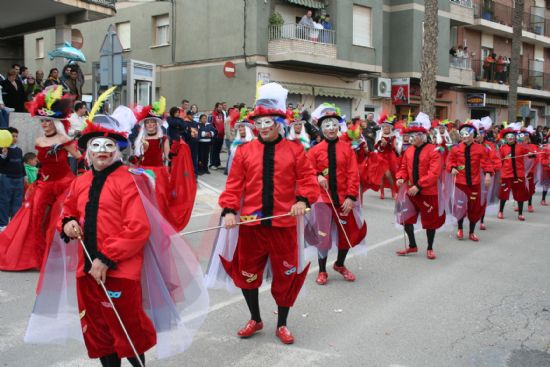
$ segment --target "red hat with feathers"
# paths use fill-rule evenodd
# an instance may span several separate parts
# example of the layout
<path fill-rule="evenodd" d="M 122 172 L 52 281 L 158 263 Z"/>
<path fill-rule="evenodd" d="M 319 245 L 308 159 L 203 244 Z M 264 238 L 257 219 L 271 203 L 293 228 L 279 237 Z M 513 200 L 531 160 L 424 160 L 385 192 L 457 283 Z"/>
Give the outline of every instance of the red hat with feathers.
<path fill-rule="evenodd" d="M 101 137 L 109 138 L 113 139 L 118 142 L 126 142 L 128 137 L 127 133 L 107 128 L 99 124 L 94 123 L 88 120 L 86 122 L 86 127 L 83 129 L 81 137 L 78 140 L 78 146 L 82 149 L 87 149 L 87 144 L 92 138 Z"/>
<path fill-rule="evenodd" d="M 511 133 L 512 134 L 516 135 L 517 133 L 518 132 L 514 129 L 509 127 L 505 129 L 504 129 L 499 132 L 499 139 L 504 139 L 506 135 Z"/>

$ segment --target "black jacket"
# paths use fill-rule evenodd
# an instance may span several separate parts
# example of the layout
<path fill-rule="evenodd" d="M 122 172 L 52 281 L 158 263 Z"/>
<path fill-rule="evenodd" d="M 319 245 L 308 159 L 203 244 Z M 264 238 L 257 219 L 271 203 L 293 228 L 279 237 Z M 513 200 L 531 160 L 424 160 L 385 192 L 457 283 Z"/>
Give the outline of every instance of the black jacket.
<path fill-rule="evenodd" d="M 26 112 L 24 105 L 26 100 L 24 88 L 23 84 L 18 80 L 16 78 L 17 90 L 9 80 L 5 80 L 1 82 L 2 88 L 2 95 L 4 102 L 5 106 L 15 109 L 15 112 Z"/>
<path fill-rule="evenodd" d="M 8 153 L 5 159 L 0 155 L 0 174 L 3 174 L 11 178 L 21 178 L 25 176 L 25 170 L 23 162 L 23 155 L 22 151 L 18 146 L 13 148 L 8 148 Z M 0 152 L 1 155 L 1 149 Z"/>

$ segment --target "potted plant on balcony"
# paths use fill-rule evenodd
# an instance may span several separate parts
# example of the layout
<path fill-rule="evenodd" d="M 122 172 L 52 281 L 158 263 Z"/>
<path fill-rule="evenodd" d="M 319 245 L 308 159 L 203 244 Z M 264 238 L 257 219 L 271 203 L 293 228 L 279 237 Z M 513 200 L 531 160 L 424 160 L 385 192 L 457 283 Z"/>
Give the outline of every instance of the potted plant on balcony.
<path fill-rule="evenodd" d="M 282 16 L 279 12 L 274 11 L 270 16 L 268 20 L 271 31 L 272 39 L 280 39 L 281 37 L 282 31 L 282 27 L 284 24 L 284 20 Z"/>

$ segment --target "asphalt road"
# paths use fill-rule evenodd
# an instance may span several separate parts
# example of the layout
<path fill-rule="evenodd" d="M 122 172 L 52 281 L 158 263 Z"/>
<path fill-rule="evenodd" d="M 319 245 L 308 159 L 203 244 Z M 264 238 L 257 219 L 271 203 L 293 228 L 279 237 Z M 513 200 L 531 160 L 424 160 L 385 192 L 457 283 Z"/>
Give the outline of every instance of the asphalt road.
<path fill-rule="evenodd" d="M 403 231 L 393 225 L 393 200 L 379 200 L 374 193 L 368 193 L 364 200 L 364 212 L 368 223 L 367 254 L 355 252 L 346 264 L 358 276 L 355 283 L 344 282 L 339 275 L 329 269 L 329 283 L 322 287 L 315 284 L 316 268 L 315 260 L 303 290 L 289 317 L 289 328 L 297 338 L 293 346 L 282 345 L 275 337 L 276 309 L 267 285 L 262 288 L 260 298 L 264 330 L 251 339 L 241 340 L 234 334 L 248 319 L 248 312 L 240 294 L 229 294 L 224 291 L 211 291 L 211 305 L 208 317 L 190 349 L 183 354 L 161 361 L 154 360 L 154 352 L 147 353 L 149 366 L 339 366 L 435 367 L 448 366 L 503 366 L 511 367 L 550 366 L 550 207 L 539 207 L 540 195 L 536 197 L 535 213 L 526 213 L 527 222 L 517 221 L 510 205 L 505 209 L 505 220 L 487 219 L 488 231 L 478 231 L 481 242 L 457 241 L 451 232 L 437 234 L 434 248 L 439 259 L 431 262 L 425 258 L 426 238 L 422 231 L 416 235 L 422 252 L 406 258 L 395 256 L 394 251 L 403 247 Z M 22 339 L 34 300 L 34 290 L 38 275 L 35 271 L 19 273 L 0 273 L 0 366 L 50 366 L 63 367 L 98 366 L 99 362 L 86 359 L 84 346 L 75 342 L 65 346 L 41 346 L 24 344 Z M 226 179 L 220 171 L 200 177 L 201 183 L 193 218 L 186 231 L 217 224 L 219 211 L 216 206 L 217 194 Z M 212 246 L 213 233 L 192 235 L 187 238 L 205 266 Z"/>

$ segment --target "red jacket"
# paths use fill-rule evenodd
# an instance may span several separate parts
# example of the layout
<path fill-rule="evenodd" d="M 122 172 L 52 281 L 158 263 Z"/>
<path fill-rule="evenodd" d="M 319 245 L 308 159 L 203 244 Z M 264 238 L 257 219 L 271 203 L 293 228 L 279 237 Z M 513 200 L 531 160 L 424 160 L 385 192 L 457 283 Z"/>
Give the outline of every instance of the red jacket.
<path fill-rule="evenodd" d="M 544 171 L 550 173 L 550 145 L 545 145 L 542 149 L 543 154 L 542 152 L 540 159 L 542 167 Z"/>
<path fill-rule="evenodd" d="M 396 177 L 398 179 L 402 179 L 407 182 L 409 187 L 415 185 L 421 189 L 420 194 L 425 195 L 438 195 L 437 184 L 441 172 L 442 160 L 438 148 L 432 144 L 427 143 L 420 147 L 410 146 L 403 155 L 401 165 Z M 415 161 L 415 155 L 417 158 Z M 415 152 L 420 151 L 420 153 Z"/>
<path fill-rule="evenodd" d="M 456 183 L 470 186 L 480 184 L 481 170 L 482 170 L 486 173 L 494 174 L 493 164 L 489 158 L 489 152 L 485 146 L 474 142 L 469 147 L 469 153 L 467 145 L 462 142 L 458 145 L 453 147 L 450 152 L 447 162 L 447 171 L 451 172 L 453 168 L 456 168 L 459 172 L 456 177 Z"/>
<path fill-rule="evenodd" d="M 146 244 L 150 233 L 150 225 L 138 191 L 132 175 L 125 166 L 112 166 L 114 170 L 107 177 L 99 195 L 96 227 L 97 251 L 109 260 L 114 262 L 117 266 L 108 271 L 108 276 L 136 280 L 140 280 L 143 261 L 143 248 Z M 89 200 L 90 190 L 94 176 L 93 171 L 88 171 L 73 181 L 68 195 L 64 202 L 60 226 L 73 216 L 85 231 L 86 213 L 86 207 Z M 84 252 L 80 248 L 78 262 L 77 277 L 84 277 Z M 94 189 L 99 186 L 94 182 Z M 84 241 L 90 247 L 89 242 Z"/>
<path fill-rule="evenodd" d="M 212 113 L 212 123 L 217 131 L 217 137 L 222 139 L 224 138 L 225 130 L 224 120 L 224 116 L 223 112 L 218 113 L 215 109 Z"/>
<path fill-rule="evenodd" d="M 254 219 L 276 215 L 286 214 L 297 201 L 303 201 L 309 204 L 317 201 L 319 194 L 319 187 L 316 177 L 315 172 L 307 160 L 303 146 L 294 142 L 289 141 L 279 136 L 275 142 L 265 143 L 259 138 L 248 143 L 243 144 L 236 149 L 224 192 L 219 197 L 219 205 L 224 209 L 224 213 L 239 211 L 244 220 Z M 270 224 L 277 227 L 291 227 L 296 225 L 296 218 L 288 216 L 270 221 L 255 222 L 249 225 Z"/>
<path fill-rule="evenodd" d="M 502 178 L 525 178 L 525 164 L 524 160 L 531 150 L 527 145 L 517 144 L 518 143 L 510 145 L 506 144 L 500 147 L 500 151 L 502 159 L 502 165 L 501 174 Z M 512 158 L 520 155 L 523 157 L 517 158 Z"/>
<path fill-rule="evenodd" d="M 355 201 L 359 194 L 359 172 L 356 155 L 349 143 L 337 139 L 329 142 L 325 140 L 311 148 L 307 155 L 312 167 L 318 175 L 322 175 L 329 181 L 329 191 L 335 206 L 339 207 L 347 197 Z M 321 202 L 330 203 L 330 199 L 325 190 L 321 188 Z M 331 152 L 335 152 L 333 156 Z"/>

